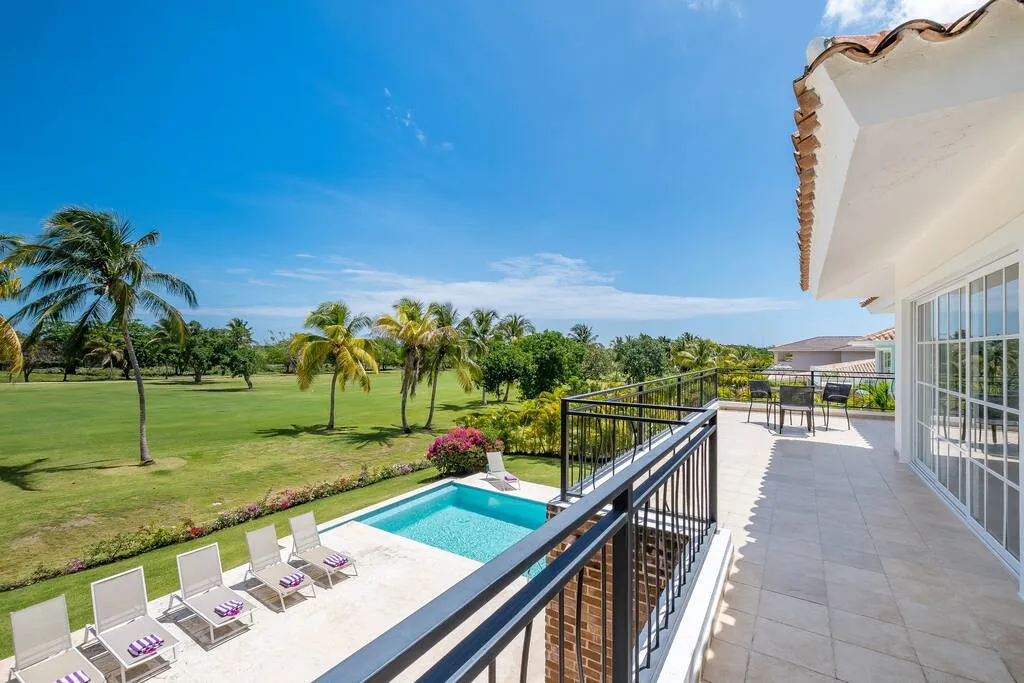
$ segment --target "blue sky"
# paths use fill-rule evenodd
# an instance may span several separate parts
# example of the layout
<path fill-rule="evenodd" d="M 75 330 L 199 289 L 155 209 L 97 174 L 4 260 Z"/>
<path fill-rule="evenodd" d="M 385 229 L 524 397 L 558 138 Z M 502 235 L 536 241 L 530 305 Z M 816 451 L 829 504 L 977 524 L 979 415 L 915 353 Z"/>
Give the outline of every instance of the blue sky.
<path fill-rule="evenodd" d="M 564 329 L 583 319 L 607 341 L 617 334 L 694 332 L 724 341 L 770 344 L 821 334 L 867 333 L 892 321 L 860 310 L 856 302 L 815 302 L 798 288 L 792 149 L 792 79 L 799 75 L 810 38 L 842 29 L 875 30 L 921 4 L 952 12 L 960 0 L 822 0 L 638 0 L 626 3 L 560 2 L 377 2 L 250 3 L 23 3 L 9 7 L 0 35 L 0 68 L 6 100 L 0 110 L 0 231 L 33 235 L 46 215 L 68 203 L 115 210 L 164 236 L 150 262 L 187 279 L 199 292 L 200 308 L 188 315 L 211 325 L 238 314 L 260 333 L 299 329 L 304 312 L 320 301 L 343 298 L 357 309 L 375 315 L 402 294 L 526 313 L 540 326 Z"/>

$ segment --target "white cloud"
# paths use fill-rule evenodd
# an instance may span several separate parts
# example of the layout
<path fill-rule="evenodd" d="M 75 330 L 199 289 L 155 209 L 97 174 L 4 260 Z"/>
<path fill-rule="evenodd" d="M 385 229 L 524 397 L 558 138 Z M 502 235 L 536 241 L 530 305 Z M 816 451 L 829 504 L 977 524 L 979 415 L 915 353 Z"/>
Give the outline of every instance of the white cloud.
<path fill-rule="evenodd" d="M 424 130 L 420 127 L 416 121 L 413 111 L 407 108 L 402 111 L 397 107 L 390 104 L 393 100 L 391 91 L 385 87 L 384 92 L 385 99 L 388 103 L 385 107 L 385 113 L 391 119 L 412 132 L 417 141 L 422 145 L 426 146 L 428 142 L 428 137 Z M 451 151 L 453 147 L 450 142 L 442 142 L 438 147 L 446 151 Z"/>
<path fill-rule="evenodd" d="M 690 10 L 699 11 L 716 11 L 722 9 L 726 9 L 738 18 L 742 18 L 743 14 L 742 6 L 737 2 L 733 0 L 687 0 L 687 6 Z"/>
<path fill-rule="evenodd" d="M 892 27 L 912 19 L 930 19 L 945 23 L 953 21 L 978 8 L 981 0 L 828 0 L 825 8 L 824 19 L 828 23 L 844 29 L 854 27 L 866 30 L 878 30 Z"/>
<path fill-rule="evenodd" d="M 244 274 L 250 272 L 250 268 L 226 268 L 224 273 L 231 274 Z"/>
<path fill-rule="evenodd" d="M 267 287 L 280 287 L 284 286 L 280 283 L 277 283 L 267 280 L 256 278 L 251 278 L 247 280 L 247 284 L 256 286 Z"/>
<path fill-rule="evenodd" d="M 330 280 L 329 275 L 337 275 L 338 271 L 327 270 L 307 268 L 296 268 L 294 269 L 282 269 L 274 270 L 271 274 L 275 276 L 312 282 L 322 282 Z"/>

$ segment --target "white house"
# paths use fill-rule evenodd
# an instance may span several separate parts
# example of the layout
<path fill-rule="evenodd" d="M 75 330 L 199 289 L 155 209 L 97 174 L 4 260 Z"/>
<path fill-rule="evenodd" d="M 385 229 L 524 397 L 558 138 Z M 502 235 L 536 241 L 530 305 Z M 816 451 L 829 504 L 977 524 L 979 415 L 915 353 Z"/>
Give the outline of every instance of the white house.
<path fill-rule="evenodd" d="M 896 440 L 898 454 L 950 505 L 1012 571 L 1021 576 L 1021 494 L 1019 456 L 1020 261 L 1024 243 L 1024 0 L 994 0 L 948 26 L 925 20 L 911 21 L 883 34 L 816 40 L 810 45 L 805 73 L 795 81 L 797 131 L 793 137 L 798 177 L 799 246 L 801 286 L 820 299 L 859 297 L 870 311 L 896 314 L 895 363 L 897 396 Z"/>

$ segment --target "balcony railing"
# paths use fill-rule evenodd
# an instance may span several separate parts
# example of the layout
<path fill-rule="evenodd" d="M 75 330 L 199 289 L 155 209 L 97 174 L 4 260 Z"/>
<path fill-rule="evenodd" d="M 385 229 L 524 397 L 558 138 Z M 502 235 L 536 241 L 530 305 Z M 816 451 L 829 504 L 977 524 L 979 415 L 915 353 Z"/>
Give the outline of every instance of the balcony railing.
<path fill-rule="evenodd" d="M 389 681 L 398 676 L 410 677 L 410 666 L 420 681 L 465 681 L 487 672 L 489 682 L 497 679 L 497 656 L 517 664 L 519 681 L 527 681 L 531 639 L 545 639 L 545 680 L 641 683 L 655 679 L 675 625 L 683 612 L 716 526 L 717 492 L 717 413 L 713 405 L 715 373 L 648 383 L 566 400 L 563 411 L 577 420 L 581 431 L 587 452 L 576 471 L 587 471 L 590 482 L 571 503 L 551 504 L 552 516 L 545 524 L 323 675 L 322 682 Z M 488 615 L 480 609 L 518 579 L 542 557 L 548 565 Z M 470 619 L 481 621 L 466 637 L 446 651 L 434 647 Z M 544 612 L 544 634 L 534 633 L 535 619 Z M 628 463 L 616 457 L 624 446 L 633 452 Z"/>

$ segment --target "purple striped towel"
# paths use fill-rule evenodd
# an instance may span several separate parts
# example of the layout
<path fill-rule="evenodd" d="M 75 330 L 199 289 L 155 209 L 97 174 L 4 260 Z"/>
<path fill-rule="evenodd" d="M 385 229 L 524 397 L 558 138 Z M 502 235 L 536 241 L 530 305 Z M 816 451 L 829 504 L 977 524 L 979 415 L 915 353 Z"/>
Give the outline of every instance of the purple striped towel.
<path fill-rule="evenodd" d="M 128 649 L 129 653 L 134 657 L 151 654 L 157 650 L 164 640 L 155 634 L 150 634 L 129 644 Z"/>
<path fill-rule="evenodd" d="M 518 481 L 517 477 L 514 477 L 516 476 L 510 474 L 506 474 L 505 476 L 505 480 L 508 481 Z"/>
<path fill-rule="evenodd" d="M 348 564 L 348 558 L 336 553 L 331 553 L 323 559 L 324 564 L 332 568 L 338 568 Z"/>
<path fill-rule="evenodd" d="M 55 683 L 89 683 L 90 679 L 86 673 L 82 671 L 74 671 L 56 680 Z"/>
<path fill-rule="evenodd" d="M 280 579 L 280 583 L 283 587 L 290 588 L 298 586 L 306 579 L 305 575 L 301 572 L 296 572 L 285 576 Z"/>
<path fill-rule="evenodd" d="M 235 616 L 240 612 L 243 606 L 242 602 L 238 600 L 230 600 L 219 604 L 214 608 L 214 612 L 221 617 Z"/>

